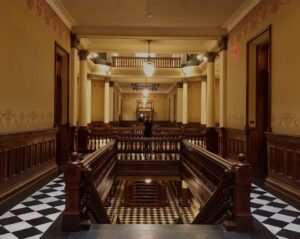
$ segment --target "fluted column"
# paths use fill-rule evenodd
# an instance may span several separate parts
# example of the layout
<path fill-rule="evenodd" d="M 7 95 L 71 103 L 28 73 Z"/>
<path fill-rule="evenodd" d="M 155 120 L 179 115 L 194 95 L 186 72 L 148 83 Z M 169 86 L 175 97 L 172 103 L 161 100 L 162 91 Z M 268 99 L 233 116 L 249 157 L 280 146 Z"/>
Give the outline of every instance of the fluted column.
<path fill-rule="evenodd" d="M 215 112 L 214 93 L 214 89 L 215 65 L 215 61 L 216 53 L 212 52 L 210 52 L 206 54 L 208 62 L 207 63 L 207 112 L 206 133 L 206 144 L 207 150 L 208 150 L 214 153 L 218 153 L 218 134 L 214 127 L 215 127 Z"/>
<path fill-rule="evenodd" d="M 223 36 L 221 39 L 218 43 L 220 50 L 219 57 L 220 55 L 220 87 L 219 116 L 219 127 L 221 128 L 226 126 L 226 116 L 227 112 L 226 110 L 227 90 L 227 37 Z"/>
<path fill-rule="evenodd" d="M 182 97 L 183 85 L 182 83 L 178 83 L 177 86 L 177 92 L 176 101 L 177 99 L 176 106 L 176 123 L 182 123 Z"/>
<path fill-rule="evenodd" d="M 110 93 L 109 80 L 106 80 L 104 86 L 104 122 L 105 124 L 109 124 L 110 116 Z"/>
<path fill-rule="evenodd" d="M 79 80 L 80 85 L 79 90 L 80 94 L 79 95 L 79 108 L 78 123 L 79 127 L 78 132 L 78 149 L 81 151 L 86 151 L 88 147 L 88 132 L 87 125 L 88 121 L 87 114 L 87 106 L 88 102 L 87 93 L 87 61 L 88 51 L 86 50 L 80 50 L 79 52 L 80 64 L 80 82 Z"/>
<path fill-rule="evenodd" d="M 205 75 L 201 76 L 201 123 L 202 125 L 206 125 L 207 115 L 207 77 L 208 76 Z"/>
<path fill-rule="evenodd" d="M 183 82 L 182 95 L 182 124 L 187 124 L 188 122 L 188 84 L 186 80 Z"/>
<path fill-rule="evenodd" d="M 208 62 L 207 63 L 207 121 L 206 123 L 207 127 L 214 127 L 215 125 L 215 113 L 214 90 L 215 64 L 215 60 L 216 54 L 213 52 L 208 52 L 207 55 Z"/>
<path fill-rule="evenodd" d="M 91 122 L 91 110 L 92 98 L 91 100 L 92 94 L 92 80 L 90 79 L 88 80 L 87 81 L 87 123 L 90 124 Z"/>
<path fill-rule="evenodd" d="M 79 50 L 80 64 L 80 92 L 79 109 L 79 113 L 78 122 L 79 126 L 87 126 L 87 61 L 88 51 L 86 50 L 81 50 L 80 52 Z"/>

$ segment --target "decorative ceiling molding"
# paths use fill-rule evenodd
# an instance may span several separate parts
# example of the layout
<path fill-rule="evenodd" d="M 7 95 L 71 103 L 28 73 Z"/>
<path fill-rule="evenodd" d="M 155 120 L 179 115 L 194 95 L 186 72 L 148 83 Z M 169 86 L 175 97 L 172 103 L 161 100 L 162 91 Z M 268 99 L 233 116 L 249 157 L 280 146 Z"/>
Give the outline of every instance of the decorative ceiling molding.
<path fill-rule="evenodd" d="M 138 37 L 147 38 L 151 37 L 151 39 L 155 37 L 175 38 L 178 39 L 182 38 L 185 39 L 194 39 L 213 40 L 217 40 L 222 35 L 226 34 L 226 29 L 222 27 L 152 27 L 116 26 L 75 26 L 71 29 L 82 38 L 88 38 L 108 36 L 119 37 L 132 37 L 136 38 Z"/>
<path fill-rule="evenodd" d="M 60 18 L 66 25 L 71 31 L 72 27 L 76 25 L 76 23 L 75 21 L 69 13 L 65 8 L 61 2 L 60 0 L 46 0 L 47 2 L 50 6 Z"/>
<path fill-rule="evenodd" d="M 227 32 L 231 31 L 251 10 L 262 0 L 246 0 L 234 13 L 226 22 L 223 26 L 223 27 L 227 29 Z"/>
<path fill-rule="evenodd" d="M 52 28 L 54 32 L 58 34 L 65 42 L 69 46 L 71 41 L 70 36 L 70 31 L 67 26 L 48 3 L 47 0 L 38 0 L 40 1 L 34 0 L 25 0 L 26 3 L 29 9 L 30 9 L 40 18 L 44 21 L 47 26 Z"/>

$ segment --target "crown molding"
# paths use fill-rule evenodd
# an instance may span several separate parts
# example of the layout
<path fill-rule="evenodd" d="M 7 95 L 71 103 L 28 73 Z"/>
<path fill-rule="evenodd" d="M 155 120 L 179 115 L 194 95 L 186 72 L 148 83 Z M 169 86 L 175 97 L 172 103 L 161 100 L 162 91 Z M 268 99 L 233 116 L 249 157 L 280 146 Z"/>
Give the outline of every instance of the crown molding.
<path fill-rule="evenodd" d="M 82 25 L 78 26 L 75 26 L 71 29 L 82 38 L 105 37 L 130 37 L 136 38 L 137 37 L 147 38 L 151 37 L 151 39 L 158 37 L 172 38 L 181 39 L 193 39 L 214 40 L 218 40 L 222 35 L 226 34 L 226 29 L 222 27 L 151 27 L 115 26 L 89 26 Z"/>
<path fill-rule="evenodd" d="M 251 10 L 262 0 L 247 0 L 243 2 L 243 3 L 233 14 L 226 22 L 223 26 L 223 27 L 227 29 L 227 32 L 231 31 Z"/>
<path fill-rule="evenodd" d="M 46 0 L 49 5 L 55 12 L 59 17 L 66 25 L 71 31 L 72 27 L 76 25 L 76 23 L 75 21 L 63 5 L 60 0 Z"/>

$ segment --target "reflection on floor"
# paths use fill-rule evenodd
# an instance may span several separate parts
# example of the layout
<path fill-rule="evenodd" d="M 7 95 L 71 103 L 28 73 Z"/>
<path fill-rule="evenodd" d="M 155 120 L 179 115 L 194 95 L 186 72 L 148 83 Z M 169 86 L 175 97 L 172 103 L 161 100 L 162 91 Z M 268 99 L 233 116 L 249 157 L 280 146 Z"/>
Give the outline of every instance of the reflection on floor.
<path fill-rule="evenodd" d="M 122 206 L 124 191 L 124 186 L 125 182 L 123 180 L 119 185 L 115 195 L 111 201 L 111 205 L 107 209 L 109 216 L 112 217 L 116 213 L 120 218 L 122 223 L 129 224 L 172 224 L 176 218 L 178 218 L 179 214 L 184 214 L 190 223 L 198 213 L 199 209 L 199 204 L 194 200 L 190 203 L 190 207 L 180 207 L 176 196 L 173 190 L 171 190 L 170 184 L 167 184 L 167 192 L 168 206 L 162 207 L 126 207 Z"/>

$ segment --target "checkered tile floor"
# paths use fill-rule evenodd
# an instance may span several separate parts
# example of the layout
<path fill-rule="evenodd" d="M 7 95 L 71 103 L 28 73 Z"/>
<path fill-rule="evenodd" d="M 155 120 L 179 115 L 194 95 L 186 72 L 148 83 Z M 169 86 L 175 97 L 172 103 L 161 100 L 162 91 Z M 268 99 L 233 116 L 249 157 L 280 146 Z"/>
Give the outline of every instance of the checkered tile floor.
<path fill-rule="evenodd" d="M 65 203 L 64 194 L 64 189 L 63 174 L 55 179 L 0 217 L 0 239 L 21 238 L 40 238 L 43 234 L 64 210 Z M 253 185 L 251 196 L 251 209 L 254 217 L 279 238 L 285 238 L 296 239 L 300 238 L 300 211 L 257 186 Z M 174 197 L 172 191 L 168 191 L 168 196 L 170 203 L 169 207 L 158 208 L 129 208 L 121 207 L 119 210 L 123 216 L 121 219 L 123 223 L 147 223 L 154 222 L 163 224 L 172 223 L 178 215 L 178 212 L 185 214 L 191 222 L 199 207 L 194 202 L 190 208 L 183 208 L 179 207 L 177 201 Z M 120 190 L 118 190 L 115 197 L 116 199 L 108 209 L 110 215 L 115 209 L 117 204 L 120 204 Z M 129 212 L 132 209 L 132 213 Z"/>
<path fill-rule="evenodd" d="M 38 191 L 36 192 L 16 206 L 11 209 L 0 217 L 0 239 L 27 238 L 40 238 L 43 234 L 57 218 L 65 208 L 65 199 L 63 175 L 59 176 Z"/>
<path fill-rule="evenodd" d="M 187 220 L 191 222 L 197 214 L 199 210 L 199 205 L 196 201 L 192 201 L 190 207 L 181 207 L 178 205 L 178 201 L 172 190 L 170 190 L 170 185 L 167 185 L 167 197 L 169 205 L 165 207 L 122 207 L 122 200 L 124 188 L 124 180 L 119 185 L 115 195 L 111 201 L 111 205 L 107 208 L 107 212 L 111 218 L 115 213 L 119 216 L 122 223 L 131 224 L 172 224 L 179 215 L 181 213 L 185 215 Z"/>
<path fill-rule="evenodd" d="M 252 186 L 251 201 L 251 209 L 253 216 L 265 226 L 269 230 L 279 238 L 285 238 L 296 239 L 300 238 L 300 211 L 281 200 L 259 187 L 253 184 Z"/>

